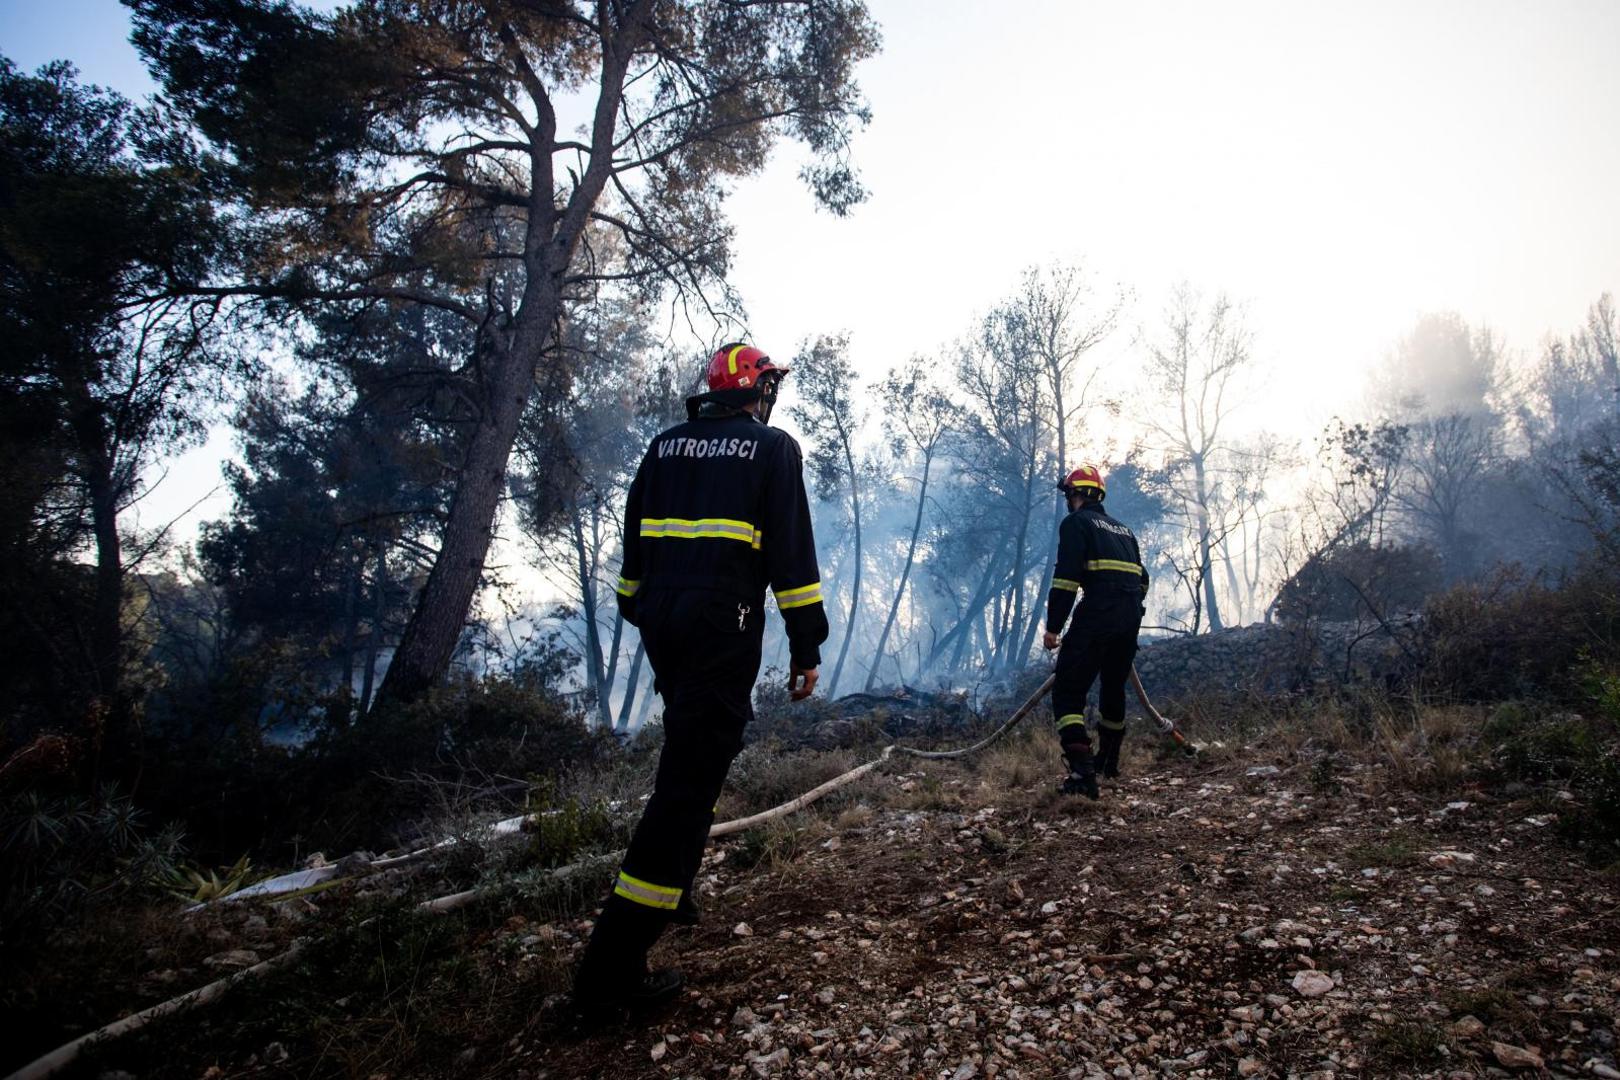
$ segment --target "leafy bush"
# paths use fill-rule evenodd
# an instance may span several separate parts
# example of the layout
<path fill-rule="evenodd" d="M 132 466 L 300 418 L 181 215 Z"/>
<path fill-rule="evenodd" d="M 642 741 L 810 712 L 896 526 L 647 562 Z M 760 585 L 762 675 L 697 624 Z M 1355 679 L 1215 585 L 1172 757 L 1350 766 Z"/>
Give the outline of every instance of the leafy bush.
<path fill-rule="evenodd" d="M 1559 833 L 1600 861 L 1620 860 L 1620 721 L 1607 696 L 1615 676 L 1607 671 L 1587 669 L 1583 683 L 1594 695 L 1588 699 L 1588 714 L 1542 709 L 1516 701 L 1500 705 L 1486 721 L 1482 734 L 1502 775 L 1521 782 L 1557 784 L 1570 792 L 1573 800 L 1559 806 Z"/>
<path fill-rule="evenodd" d="M 265 738 L 264 722 L 243 717 L 236 724 L 174 742 L 155 735 L 142 798 L 154 815 L 182 821 L 200 859 L 225 863 L 247 850 L 263 861 L 288 861 L 309 848 L 382 850 L 418 837 L 436 806 L 427 789 L 440 782 L 485 795 L 483 804 L 457 807 L 463 811 L 508 809 L 511 796 L 499 793 L 529 777 L 554 777 L 563 772 L 595 767 L 622 755 L 612 734 L 588 729 L 581 714 L 550 692 L 504 679 L 465 680 L 440 688 L 410 706 L 354 716 L 346 698 L 300 699 L 299 707 L 312 724 L 312 738 L 298 746 L 280 745 Z"/>
<path fill-rule="evenodd" d="M 605 801 L 599 799 L 587 802 L 577 798 L 558 798 L 556 782 L 549 778 L 539 778 L 530 790 L 526 811 L 535 817 L 525 828 L 530 837 L 529 849 L 533 864 L 546 868 L 569 865 L 585 854 L 609 850 L 628 844 L 634 818 L 628 815 L 615 815 Z"/>
<path fill-rule="evenodd" d="M 742 832 L 729 850 L 728 864 L 738 869 L 764 868 L 768 870 L 777 870 L 801 857 L 820 839 L 811 828 L 778 819 Z"/>
<path fill-rule="evenodd" d="M 1459 586 L 1431 600 L 1425 611 L 1421 645 L 1426 689 L 1453 699 L 1484 702 L 1547 696 L 1567 703 L 1583 696 L 1578 672 L 1588 661 L 1611 662 L 1620 656 L 1620 577 L 1593 564 L 1556 586 L 1526 579 L 1516 570 L 1504 569 L 1489 581 Z"/>
<path fill-rule="evenodd" d="M 749 744 L 735 759 L 727 779 L 726 790 L 740 805 L 736 809 L 741 813 L 756 813 L 784 803 L 852 768 L 858 763 L 850 752 L 783 751 L 775 742 Z"/>

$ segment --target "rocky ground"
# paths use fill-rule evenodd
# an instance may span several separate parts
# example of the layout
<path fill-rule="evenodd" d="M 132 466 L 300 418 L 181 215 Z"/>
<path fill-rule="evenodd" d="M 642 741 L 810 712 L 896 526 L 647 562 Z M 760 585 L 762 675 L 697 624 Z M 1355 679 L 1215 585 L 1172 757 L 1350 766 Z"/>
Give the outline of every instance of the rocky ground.
<path fill-rule="evenodd" d="M 743 834 L 714 845 L 701 882 L 704 924 L 665 935 L 653 961 L 683 967 L 689 988 L 671 1007 L 633 1023 L 581 1027 L 562 994 L 590 926 L 588 899 L 527 901 L 512 892 L 448 916 L 410 915 L 410 903 L 447 882 L 378 880 L 265 905 L 224 905 L 117 962 L 117 979 L 73 978 L 83 988 L 80 1031 L 277 952 L 296 935 L 316 935 L 309 962 L 89 1055 L 76 1074 L 112 1080 L 254 1076 L 455 1077 L 1124 1077 L 1619 1076 L 1620 879 L 1582 858 L 1555 824 L 1570 793 L 1478 782 L 1465 770 L 1407 774 L 1375 757 L 1339 763 L 1282 737 L 1190 758 L 1153 759 L 1143 737 L 1129 744 L 1126 776 L 1095 803 L 1056 795 L 1051 732 L 1031 728 L 972 762 L 902 763 L 783 827 Z M 41 1051 L 77 1030 L 25 1034 Z M 146 916 L 154 925 L 179 926 L 173 913 Z"/>
<path fill-rule="evenodd" d="M 902 806 L 844 816 L 810 849 L 771 874 L 731 875 L 722 860 L 710 877 L 706 926 L 668 936 L 654 960 L 681 965 L 691 979 L 684 1000 L 646 1025 L 581 1031 L 556 1000 L 501 1050 L 488 1075 L 901 1077 L 1398 1076 L 1560 1075 L 1614 1077 L 1620 965 L 1620 886 L 1549 840 L 1550 813 L 1474 790 L 1443 798 L 1389 793 L 1376 777 L 1352 772 L 1331 782 L 1300 767 L 1240 758 L 1219 762 L 1162 762 L 1108 790 L 1098 804 L 1034 795 L 1013 806 L 978 805 L 977 781 L 951 767 L 887 778 Z M 546 927 L 547 948 L 576 948 L 586 923 Z"/>

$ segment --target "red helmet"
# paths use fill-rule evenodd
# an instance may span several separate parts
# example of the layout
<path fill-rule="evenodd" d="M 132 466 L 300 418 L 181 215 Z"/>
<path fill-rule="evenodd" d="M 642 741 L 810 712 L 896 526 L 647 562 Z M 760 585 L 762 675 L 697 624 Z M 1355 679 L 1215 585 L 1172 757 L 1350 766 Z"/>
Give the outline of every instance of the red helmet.
<path fill-rule="evenodd" d="M 1096 498 L 1102 498 L 1106 492 L 1106 485 L 1100 470 L 1093 465 L 1085 464 L 1075 469 L 1061 482 L 1056 485 L 1059 489 L 1067 494 L 1090 489 L 1094 491 Z"/>
<path fill-rule="evenodd" d="M 784 375 L 790 371 L 788 367 L 776 365 L 763 351 L 744 343 L 733 342 L 722 346 L 711 357 L 707 372 L 707 382 L 710 391 L 755 388 L 766 371 Z"/>

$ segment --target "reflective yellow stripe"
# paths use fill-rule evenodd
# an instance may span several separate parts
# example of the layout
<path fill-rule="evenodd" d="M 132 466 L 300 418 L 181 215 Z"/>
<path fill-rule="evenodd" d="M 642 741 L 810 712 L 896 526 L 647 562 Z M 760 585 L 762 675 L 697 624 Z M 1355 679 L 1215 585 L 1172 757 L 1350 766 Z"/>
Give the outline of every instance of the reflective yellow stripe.
<path fill-rule="evenodd" d="M 659 909 L 672 910 L 677 907 L 682 893 L 682 889 L 659 886 L 636 878 L 620 870 L 614 893 L 641 905 Z"/>
<path fill-rule="evenodd" d="M 1105 718 L 1099 716 L 1098 723 L 1099 727 L 1111 730 L 1123 730 L 1126 726 L 1125 721 L 1121 720 L 1116 722 L 1112 722 Z"/>
<path fill-rule="evenodd" d="M 640 526 L 640 536 L 650 538 L 718 538 L 738 540 L 748 543 L 756 549 L 760 548 L 763 534 L 750 523 L 732 519 L 643 519 Z"/>
<path fill-rule="evenodd" d="M 739 345 L 732 348 L 728 354 L 728 373 L 734 375 L 738 373 L 737 358 L 738 354 L 746 348 L 746 345 Z"/>
<path fill-rule="evenodd" d="M 787 610 L 822 602 L 821 585 L 819 581 L 809 585 L 776 592 L 776 599 L 779 610 Z"/>
<path fill-rule="evenodd" d="M 620 575 L 616 588 L 617 593 L 626 597 L 633 597 L 639 589 L 640 584 L 640 580 L 629 580 Z"/>
<path fill-rule="evenodd" d="M 1078 591 L 1080 587 L 1079 582 L 1067 579 L 1053 577 L 1051 588 L 1066 591 Z"/>
<path fill-rule="evenodd" d="M 1139 575 L 1145 572 L 1141 565 L 1133 562 L 1117 560 L 1100 559 L 1088 561 L 1085 565 L 1087 570 L 1100 571 L 1115 571 L 1126 572 Z"/>
<path fill-rule="evenodd" d="M 1060 730 L 1068 726 L 1078 724 L 1083 726 L 1086 722 L 1086 718 L 1084 714 L 1067 714 L 1058 718 L 1055 725 L 1056 729 Z"/>

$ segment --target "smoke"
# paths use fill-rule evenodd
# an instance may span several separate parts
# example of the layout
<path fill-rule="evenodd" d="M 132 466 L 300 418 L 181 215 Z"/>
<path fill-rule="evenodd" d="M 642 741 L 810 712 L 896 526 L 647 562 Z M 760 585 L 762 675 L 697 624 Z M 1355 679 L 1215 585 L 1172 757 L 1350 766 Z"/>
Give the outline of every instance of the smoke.
<path fill-rule="evenodd" d="M 1470 328 L 1457 313 L 1447 312 L 1422 315 L 1410 333 L 1397 343 L 1372 381 L 1370 397 L 1374 414 L 1408 420 L 1447 415 L 1482 417 L 1492 412 L 1490 399 L 1503 375 L 1499 343 L 1489 328 Z"/>

